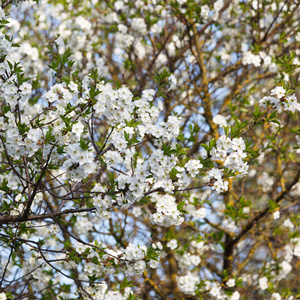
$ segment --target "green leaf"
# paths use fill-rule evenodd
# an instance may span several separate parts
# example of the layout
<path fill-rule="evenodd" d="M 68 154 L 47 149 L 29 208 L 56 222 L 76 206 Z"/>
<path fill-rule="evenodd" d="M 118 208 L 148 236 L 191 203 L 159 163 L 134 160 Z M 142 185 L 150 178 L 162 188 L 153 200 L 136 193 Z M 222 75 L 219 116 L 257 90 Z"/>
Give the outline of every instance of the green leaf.
<path fill-rule="evenodd" d="M 177 208 L 179 211 L 182 210 L 185 204 L 185 201 L 181 201 L 177 206 Z"/>
<path fill-rule="evenodd" d="M 280 127 L 281 123 L 277 120 L 269 120 L 270 122 L 278 124 Z"/>
<path fill-rule="evenodd" d="M 81 149 L 85 151 L 89 149 L 89 142 L 91 141 L 84 139 L 82 136 L 80 139 L 80 145 Z"/>
<path fill-rule="evenodd" d="M 209 150 L 209 146 L 203 143 L 199 144 L 208 152 Z"/>
<path fill-rule="evenodd" d="M 269 201 L 268 199 L 269 205 L 269 207 L 270 211 L 274 211 L 278 206 L 278 203 L 277 205 L 276 201 L 270 199 Z"/>
<path fill-rule="evenodd" d="M 56 139 L 53 133 L 51 132 L 53 132 L 53 128 L 51 127 L 50 126 L 45 136 L 45 144 L 53 144 L 56 140 Z"/>

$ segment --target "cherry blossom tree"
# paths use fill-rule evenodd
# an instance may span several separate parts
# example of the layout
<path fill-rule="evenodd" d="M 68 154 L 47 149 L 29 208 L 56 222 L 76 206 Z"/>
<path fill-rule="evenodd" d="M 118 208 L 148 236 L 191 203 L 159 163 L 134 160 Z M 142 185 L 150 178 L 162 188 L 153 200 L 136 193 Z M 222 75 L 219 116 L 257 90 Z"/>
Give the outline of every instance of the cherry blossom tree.
<path fill-rule="evenodd" d="M 276 1 L 264 0 L 176 0 L 101 0 L 14 1 L 2 0 L 0 12 L 1 45 L 0 54 L 0 299 L 183 299 L 299 299 L 300 219 L 299 215 L 300 187 L 300 133 L 298 93 L 300 76 L 300 3 L 295 0 Z"/>

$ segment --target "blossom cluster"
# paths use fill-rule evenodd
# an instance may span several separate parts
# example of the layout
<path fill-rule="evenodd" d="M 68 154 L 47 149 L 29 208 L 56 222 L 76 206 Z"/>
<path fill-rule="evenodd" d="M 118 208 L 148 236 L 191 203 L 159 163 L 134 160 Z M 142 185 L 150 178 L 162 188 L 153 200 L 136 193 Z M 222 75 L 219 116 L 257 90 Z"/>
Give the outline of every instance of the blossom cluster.
<path fill-rule="evenodd" d="M 187 274 L 183 276 L 178 276 L 177 279 L 178 286 L 181 292 L 182 291 L 184 294 L 189 295 L 196 295 L 195 293 L 196 287 L 199 282 L 199 278 L 197 274 L 187 273 L 189 274 Z"/>
<path fill-rule="evenodd" d="M 149 292 L 151 297 L 175 298 L 175 284 L 187 298 L 202 294 L 212 299 L 237 300 L 241 298 L 270 297 L 276 300 L 293 299 L 293 295 L 275 289 L 279 281 L 291 276 L 294 261 L 300 257 L 300 242 L 296 229 L 299 224 L 296 205 L 299 194 L 299 183 L 287 190 L 298 165 L 298 124 L 294 125 L 300 107 L 295 95 L 282 85 L 272 89 L 275 80 L 282 79 L 296 87 L 300 64 L 299 35 L 296 31 L 299 8 L 292 2 L 221 0 L 202 3 L 198 0 L 159 1 L 155 0 L 71 1 L 42 1 L 8 1 L 2 5 L 11 11 L 9 18 L 0 7 L 0 144 L 1 160 L 0 181 L 1 263 L 2 276 L 0 299 L 7 299 L 11 295 L 1 292 L 27 293 L 27 287 L 44 297 L 55 297 L 63 299 L 131 299 Z M 265 117 L 275 109 L 288 111 L 293 117 L 279 120 L 285 125 L 257 138 L 259 122 L 253 121 L 246 132 L 262 150 L 248 176 L 243 178 L 242 184 L 230 183 L 225 178 L 245 176 L 258 151 L 247 147 L 241 133 L 230 136 L 222 135 L 222 126 L 233 129 L 231 115 L 244 116 L 252 110 L 253 99 L 267 95 L 270 88 L 271 94 L 258 102 L 266 111 Z M 241 270 L 236 270 L 252 246 L 255 251 Z M 207 143 L 210 152 L 204 155 L 200 143 Z M 266 258 L 265 265 L 257 262 L 262 250 Z M 270 254 L 266 251 L 271 243 L 275 250 Z M 226 263 L 226 251 L 234 253 Z M 242 279 L 234 277 L 235 272 L 242 274 Z M 275 195 L 284 192 L 283 200 Z M 248 21 L 255 20 L 254 28 Z"/>
<path fill-rule="evenodd" d="M 223 134 L 216 142 L 216 147 L 213 147 L 210 153 L 212 161 L 219 161 L 224 162 L 224 166 L 230 170 L 241 173 L 239 175 L 243 175 L 247 174 L 248 167 L 247 163 L 242 160 L 248 156 L 244 151 L 246 147 L 244 141 L 241 137 L 232 139 Z M 222 180 L 222 170 L 214 168 L 208 172 L 208 177 L 215 179 L 213 187 L 215 189 L 219 192 L 228 190 L 228 182 Z"/>
<path fill-rule="evenodd" d="M 297 99 L 295 94 L 290 95 L 286 95 L 287 91 L 286 89 L 285 89 L 281 86 L 277 86 L 277 87 L 271 90 L 271 96 L 266 96 L 259 100 L 259 105 L 266 109 L 266 108 L 270 107 L 274 107 L 278 109 L 282 108 L 277 104 L 282 103 L 284 110 L 285 110 L 293 112 L 300 111 L 300 103 L 297 102 Z"/>
<path fill-rule="evenodd" d="M 146 264 L 144 260 L 143 260 L 147 252 L 147 247 L 143 246 L 139 247 L 129 243 L 129 244 L 125 250 L 124 255 L 125 260 L 126 258 L 127 264 L 127 269 L 126 274 L 130 275 L 134 273 L 141 273 L 145 270 L 146 266 Z M 130 263 L 133 262 L 135 263 Z"/>
<path fill-rule="evenodd" d="M 184 217 L 182 216 L 180 212 L 177 208 L 177 203 L 176 205 L 175 198 L 171 195 L 164 195 L 163 197 L 159 197 L 156 206 L 157 211 L 152 215 L 151 216 L 151 220 L 153 224 L 156 224 L 162 226 L 168 227 L 172 225 L 179 225 L 184 221 Z"/>

